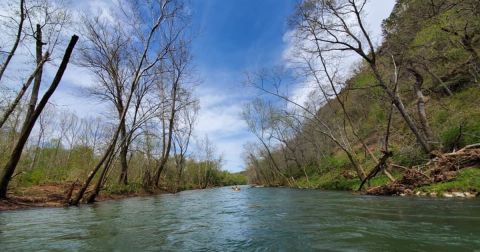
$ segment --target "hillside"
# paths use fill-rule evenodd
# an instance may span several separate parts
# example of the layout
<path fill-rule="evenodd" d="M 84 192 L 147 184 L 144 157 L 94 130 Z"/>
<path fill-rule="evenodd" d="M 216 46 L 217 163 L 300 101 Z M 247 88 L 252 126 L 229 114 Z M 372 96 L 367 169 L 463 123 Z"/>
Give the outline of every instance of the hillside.
<path fill-rule="evenodd" d="M 480 185 L 478 179 L 480 164 L 477 147 L 472 147 L 476 154 L 470 157 L 468 165 L 458 165 L 447 171 L 451 174 L 442 180 L 434 179 L 428 167 L 422 165 L 432 160 L 441 159 L 445 154 L 480 142 L 480 111 L 479 107 L 480 87 L 478 80 L 480 71 L 480 4 L 476 1 L 436 1 L 398 0 L 390 17 L 383 22 L 384 42 L 372 52 L 367 46 L 370 41 L 369 33 L 363 33 L 361 23 L 351 27 L 335 26 L 335 21 L 350 20 L 352 13 L 342 12 L 339 6 L 325 6 L 315 1 L 309 1 L 299 6 L 293 22 L 298 32 L 315 38 L 317 48 L 307 51 L 314 60 L 305 62 L 311 68 L 311 63 L 320 67 L 309 72 L 318 82 L 320 96 L 312 96 L 319 100 L 325 100 L 314 113 L 308 106 L 299 106 L 302 113 L 288 110 L 268 101 L 258 102 L 262 105 L 250 106 L 251 111 L 264 115 L 264 120 L 246 116 L 251 125 L 265 125 L 254 129 L 263 129 L 262 140 L 256 151 L 249 151 L 249 176 L 252 183 L 310 188 L 357 190 L 364 179 L 369 187 L 378 190 L 377 186 L 386 184 L 414 171 L 429 177 L 429 183 L 443 183 L 439 185 L 431 185 L 424 191 L 480 191 Z M 332 58 L 344 50 L 350 50 L 362 57 L 363 61 L 356 66 L 354 74 L 343 80 L 334 78 L 343 70 L 330 66 L 335 62 Z M 277 98 L 292 102 L 275 92 Z M 366 14 L 359 11 L 359 16 Z M 349 35 L 343 37 L 342 32 Z M 279 141 L 269 141 L 273 138 Z"/>

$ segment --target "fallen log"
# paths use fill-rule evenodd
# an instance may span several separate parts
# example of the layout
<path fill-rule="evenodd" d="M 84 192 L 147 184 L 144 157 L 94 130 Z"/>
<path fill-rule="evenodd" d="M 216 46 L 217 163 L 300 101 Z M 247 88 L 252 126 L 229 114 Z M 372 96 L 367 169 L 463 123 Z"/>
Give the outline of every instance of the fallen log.
<path fill-rule="evenodd" d="M 432 159 L 424 165 L 408 168 L 396 165 L 392 166 L 403 168 L 405 172 L 402 178 L 386 185 L 371 188 L 367 190 L 366 194 L 373 195 L 397 195 L 405 193 L 408 190 L 413 190 L 419 187 L 435 183 L 453 180 L 457 175 L 459 170 L 469 167 L 480 167 L 480 144 L 473 144 L 451 153 L 437 154 L 435 158 Z M 378 168 L 371 171 L 373 172 L 378 172 Z M 360 190 L 365 182 L 363 182 L 359 189 Z"/>

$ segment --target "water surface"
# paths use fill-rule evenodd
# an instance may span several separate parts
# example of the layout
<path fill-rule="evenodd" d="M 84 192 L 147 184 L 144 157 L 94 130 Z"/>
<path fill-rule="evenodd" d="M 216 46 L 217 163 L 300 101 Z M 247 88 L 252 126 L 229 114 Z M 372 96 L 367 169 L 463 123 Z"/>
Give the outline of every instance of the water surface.
<path fill-rule="evenodd" d="M 472 251 L 480 249 L 480 200 L 383 197 L 359 196 L 350 193 L 280 188 L 244 188 L 238 193 L 227 187 L 222 188 L 181 192 L 175 195 L 163 195 L 106 202 L 75 208 L 36 209 L 4 212 L 0 213 L 0 251 L 36 251 L 41 250 L 74 251 L 319 251 Z"/>

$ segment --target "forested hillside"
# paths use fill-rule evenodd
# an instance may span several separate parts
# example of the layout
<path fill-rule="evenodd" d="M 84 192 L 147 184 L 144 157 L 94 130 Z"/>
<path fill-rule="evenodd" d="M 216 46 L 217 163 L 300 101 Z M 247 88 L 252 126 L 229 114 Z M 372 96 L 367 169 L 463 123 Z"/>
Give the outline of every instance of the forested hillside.
<path fill-rule="evenodd" d="M 480 191 L 480 150 L 474 144 L 480 143 L 480 2 L 473 0 L 437 0 L 433 1 L 413 0 L 398 0 L 390 17 L 383 22 L 383 42 L 376 45 L 365 21 L 365 1 L 334 1 L 310 0 L 300 4 L 290 21 L 297 46 L 290 69 L 264 70 L 248 74 L 247 83 L 266 95 L 245 107 L 244 118 L 259 141 L 246 147 L 245 153 L 250 181 L 257 184 L 333 189 L 357 190 L 363 181 L 373 194 L 395 194 L 413 190 L 432 192 L 452 190 L 469 191 Z M 300 102 L 289 94 L 287 86 L 304 82 L 310 84 L 311 92 L 306 102 Z M 352 60 L 352 55 L 359 58 L 352 72 L 344 63 Z"/>

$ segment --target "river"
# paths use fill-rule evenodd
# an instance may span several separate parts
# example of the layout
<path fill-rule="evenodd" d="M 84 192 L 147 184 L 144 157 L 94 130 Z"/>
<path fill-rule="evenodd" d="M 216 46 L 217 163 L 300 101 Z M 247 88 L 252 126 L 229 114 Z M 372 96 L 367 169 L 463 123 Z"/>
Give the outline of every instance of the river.
<path fill-rule="evenodd" d="M 154 197 L 143 197 L 98 203 L 90 206 L 9 211 L 0 213 L 0 251 L 35 251 L 42 250 L 73 251 L 312 251 L 316 250 L 337 251 L 471 251 L 480 248 L 480 200 L 385 197 L 363 196 L 340 192 L 278 188 L 243 188 L 239 193 L 227 187 L 214 189 L 186 191 L 173 195 L 161 195 Z"/>

